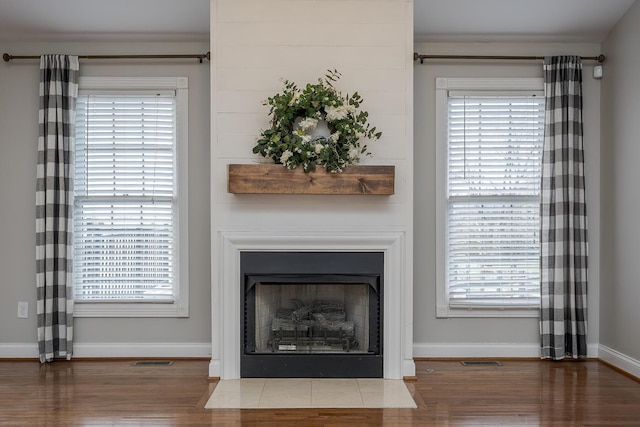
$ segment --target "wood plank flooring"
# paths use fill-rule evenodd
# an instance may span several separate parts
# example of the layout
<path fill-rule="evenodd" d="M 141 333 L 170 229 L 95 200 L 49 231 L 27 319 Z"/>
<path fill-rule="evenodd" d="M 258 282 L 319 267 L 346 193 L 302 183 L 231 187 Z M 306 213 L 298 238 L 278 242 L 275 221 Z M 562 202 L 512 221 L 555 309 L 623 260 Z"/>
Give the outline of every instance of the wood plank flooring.
<path fill-rule="evenodd" d="M 417 382 L 407 384 L 418 405 L 418 409 L 350 409 L 208 410 L 203 407 L 216 384 L 207 382 L 208 361 L 191 361 L 177 360 L 170 366 L 132 366 L 130 361 L 59 361 L 41 366 L 37 361 L 0 361 L 0 426 L 102 426 L 106 425 L 143 426 L 325 426 L 634 426 L 640 426 L 640 383 L 597 361 L 575 362 L 561 362 L 510 360 L 502 361 L 502 366 L 463 366 L 457 361 L 417 361 Z"/>

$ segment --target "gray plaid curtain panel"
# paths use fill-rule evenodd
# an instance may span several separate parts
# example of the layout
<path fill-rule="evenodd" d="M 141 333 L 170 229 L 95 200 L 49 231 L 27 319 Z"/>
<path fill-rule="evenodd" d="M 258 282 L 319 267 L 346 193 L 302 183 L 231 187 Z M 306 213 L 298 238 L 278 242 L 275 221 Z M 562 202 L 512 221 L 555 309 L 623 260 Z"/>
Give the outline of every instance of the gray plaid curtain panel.
<path fill-rule="evenodd" d="M 541 261 L 541 311 L 540 315 L 541 357 L 545 359 L 583 358 L 587 356 L 587 259 L 588 253 L 584 166 L 582 108 L 582 63 L 580 57 L 560 56 L 545 58 L 544 65 L 545 97 L 545 134 L 542 165 L 542 177 L 540 223 Z"/>
<path fill-rule="evenodd" d="M 77 57 L 62 55 L 42 55 L 40 63 L 40 96 L 36 202 L 36 275 L 37 297 L 37 329 L 40 363 L 53 361 L 57 357 L 71 358 L 72 353 L 73 328 L 72 235 L 73 189 L 72 177 L 73 169 L 73 143 L 75 128 L 75 108 L 78 91 L 79 62 Z"/>

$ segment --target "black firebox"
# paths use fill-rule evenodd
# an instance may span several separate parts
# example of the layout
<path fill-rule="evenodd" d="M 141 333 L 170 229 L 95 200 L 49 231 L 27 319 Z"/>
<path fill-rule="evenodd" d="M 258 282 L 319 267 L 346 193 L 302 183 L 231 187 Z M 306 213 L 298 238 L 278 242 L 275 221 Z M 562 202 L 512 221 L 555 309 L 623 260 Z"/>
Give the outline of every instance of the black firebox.
<path fill-rule="evenodd" d="M 241 300 L 242 326 L 241 377 L 303 378 L 379 378 L 383 377 L 382 321 L 383 317 L 384 253 L 380 252 L 241 252 L 240 265 L 243 294 Z"/>

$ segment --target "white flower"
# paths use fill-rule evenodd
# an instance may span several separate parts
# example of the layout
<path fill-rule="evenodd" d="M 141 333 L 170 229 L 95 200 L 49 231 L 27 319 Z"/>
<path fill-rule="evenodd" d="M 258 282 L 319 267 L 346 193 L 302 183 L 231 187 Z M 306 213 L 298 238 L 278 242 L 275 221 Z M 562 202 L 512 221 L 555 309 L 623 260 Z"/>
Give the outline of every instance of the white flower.
<path fill-rule="evenodd" d="M 329 121 L 341 120 L 347 117 L 348 112 L 344 105 L 337 107 L 333 107 L 329 106 L 325 107 L 326 116 L 326 120 Z"/>
<path fill-rule="evenodd" d="M 361 131 L 356 131 L 355 135 L 357 139 L 360 139 L 364 137 L 365 136 L 364 133 L 360 132 Z"/>
<path fill-rule="evenodd" d="M 319 144 L 315 144 L 315 152 L 316 154 L 320 154 L 320 153 L 324 147 L 322 144 L 318 143 Z"/>
<path fill-rule="evenodd" d="M 318 120 L 314 118 L 308 117 L 299 122 L 298 127 L 304 131 L 311 130 L 315 129 L 318 123 Z"/>
<path fill-rule="evenodd" d="M 341 132 L 337 131 L 330 135 L 329 139 L 334 142 L 337 142 L 340 137 L 340 133 Z"/>
<path fill-rule="evenodd" d="M 293 153 L 289 150 L 285 150 L 281 156 L 280 158 L 280 162 L 283 164 L 285 164 L 289 158 L 293 156 Z"/>
<path fill-rule="evenodd" d="M 337 107 L 324 107 L 327 114 L 327 120 L 330 121 L 337 120 L 341 120 L 347 118 L 349 113 L 355 113 L 355 107 L 351 105 L 344 105 L 344 104 Z"/>
<path fill-rule="evenodd" d="M 359 150 L 355 147 L 354 147 L 350 149 L 348 154 L 351 160 L 352 159 L 357 159 L 359 154 Z"/>

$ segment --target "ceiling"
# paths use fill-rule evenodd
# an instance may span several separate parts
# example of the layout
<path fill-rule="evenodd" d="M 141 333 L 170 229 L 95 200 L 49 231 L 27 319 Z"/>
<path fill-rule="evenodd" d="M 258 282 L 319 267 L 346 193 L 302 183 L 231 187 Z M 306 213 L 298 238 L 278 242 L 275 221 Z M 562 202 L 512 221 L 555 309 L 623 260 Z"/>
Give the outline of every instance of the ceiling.
<path fill-rule="evenodd" d="M 209 41 L 209 0 L 0 0 L 0 40 L 15 41 L 132 41 Z"/>
<path fill-rule="evenodd" d="M 605 39 L 609 32 L 636 0 L 414 0 L 414 39 L 418 41 L 449 42 L 553 42 L 600 43 Z"/>
<path fill-rule="evenodd" d="M 0 41 L 209 41 L 209 0 L 0 0 Z M 574 42 L 597 43 L 601 41 L 636 0 L 415 0 L 414 13 L 415 41 L 450 42 Z"/>

